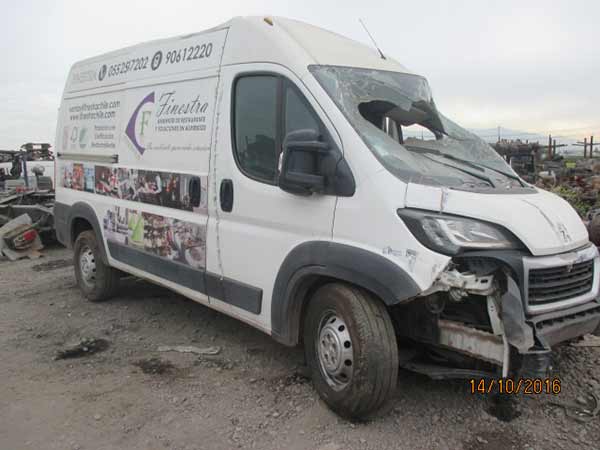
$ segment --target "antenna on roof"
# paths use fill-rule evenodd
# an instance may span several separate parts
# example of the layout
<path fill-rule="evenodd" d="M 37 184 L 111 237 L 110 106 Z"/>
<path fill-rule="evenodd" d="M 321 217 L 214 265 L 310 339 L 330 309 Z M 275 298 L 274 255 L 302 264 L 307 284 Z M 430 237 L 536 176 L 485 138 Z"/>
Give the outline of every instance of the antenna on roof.
<path fill-rule="evenodd" d="M 386 57 L 378 46 L 376 42 L 364 23 L 362 19 L 359 18 L 359 21 L 366 32 L 370 38 L 373 44 L 378 51 L 382 59 L 386 60 Z"/>

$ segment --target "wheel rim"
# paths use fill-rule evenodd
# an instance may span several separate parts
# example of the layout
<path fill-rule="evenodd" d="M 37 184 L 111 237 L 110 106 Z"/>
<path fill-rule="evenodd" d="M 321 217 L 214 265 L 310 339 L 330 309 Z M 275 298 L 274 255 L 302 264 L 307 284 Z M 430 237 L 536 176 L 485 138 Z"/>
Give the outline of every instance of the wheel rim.
<path fill-rule="evenodd" d="M 79 259 L 79 263 L 81 278 L 87 286 L 93 286 L 95 282 L 96 274 L 96 266 L 94 254 L 92 250 L 88 246 L 84 246 L 80 253 Z"/>
<path fill-rule="evenodd" d="M 354 362 L 353 357 L 353 347 L 348 327 L 342 318 L 332 311 L 328 311 L 322 317 L 320 323 L 318 337 L 316 345 L 319 363 L 323 374 L 328 384 L 335 390 L 340 390 L 346 387 L 350 382 L 352 378 Z"/>

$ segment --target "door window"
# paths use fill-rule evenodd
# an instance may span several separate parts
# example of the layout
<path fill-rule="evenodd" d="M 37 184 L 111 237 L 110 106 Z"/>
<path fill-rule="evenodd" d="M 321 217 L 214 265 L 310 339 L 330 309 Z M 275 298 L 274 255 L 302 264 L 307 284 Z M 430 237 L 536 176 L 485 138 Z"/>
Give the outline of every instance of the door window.
<path fill-rule="evenodd" d="M 234 150 L 236 159 L 242 171 L 253 178 L 269 182 L 274 182 L 276 178 L 278 161 L 277 106 L 279 79 L 275 76 L 264 76 L 248 76 L 238 79 L 235 86 L 235 110 L 234 114 L 235 146 Z"/>
<path fill-rule="evenodd" d="M 287 133 L 303 129 L 315 129 L 325 140 L 330 138 L 318 117 L 301 92 L 289 80 L 277 75 L 248 75 L 237 79 L 234 90 L 234 155 L 240 170 L 250 177 L 267 183 L 276 184 L 278 172 L 279 156 L 282 150 L 282 143 Z"/>
<path fill-rule="evenodd" d="M 285 91 L 285 130 L 284 135 L 290 132 L 305 129 L 313 129 L 320 132 L 320 124 L 318 119 L 315 114 L 297 89 L 290 84 L 288 82 Z"/>

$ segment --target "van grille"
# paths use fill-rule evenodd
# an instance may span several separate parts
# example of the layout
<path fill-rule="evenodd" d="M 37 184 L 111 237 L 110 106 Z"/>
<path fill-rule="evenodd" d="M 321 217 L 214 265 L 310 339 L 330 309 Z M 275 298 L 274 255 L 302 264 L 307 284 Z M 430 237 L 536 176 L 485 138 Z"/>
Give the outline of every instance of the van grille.
<path fill-rule="evenodd" d="M 571 266 L 563 266 L 539 269 L 530 269 L 528 280 L 528 301 L 530 305 L 541 305 L 574 298 L 590 292 L 593 286 L 594 266 L 594 259 L 584 262 L 576 263 Z"/>

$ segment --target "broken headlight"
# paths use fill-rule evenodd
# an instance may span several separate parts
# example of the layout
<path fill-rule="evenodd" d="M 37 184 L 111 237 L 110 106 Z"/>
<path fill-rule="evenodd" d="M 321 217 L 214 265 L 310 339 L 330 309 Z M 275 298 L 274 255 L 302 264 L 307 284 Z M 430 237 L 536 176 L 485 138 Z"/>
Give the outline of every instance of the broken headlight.
<path fill-rule="evenodd" d="M 497 225 L 473 219 L 463 217 L 409 209 L 399 209 L 398 214 L 416 238 L 425 246 L 431 249 L 447 255 L 455 255 L 466 249 L 508 249 L 521 248 L 521 244 L 515 236 L 507 230 Z"/>

